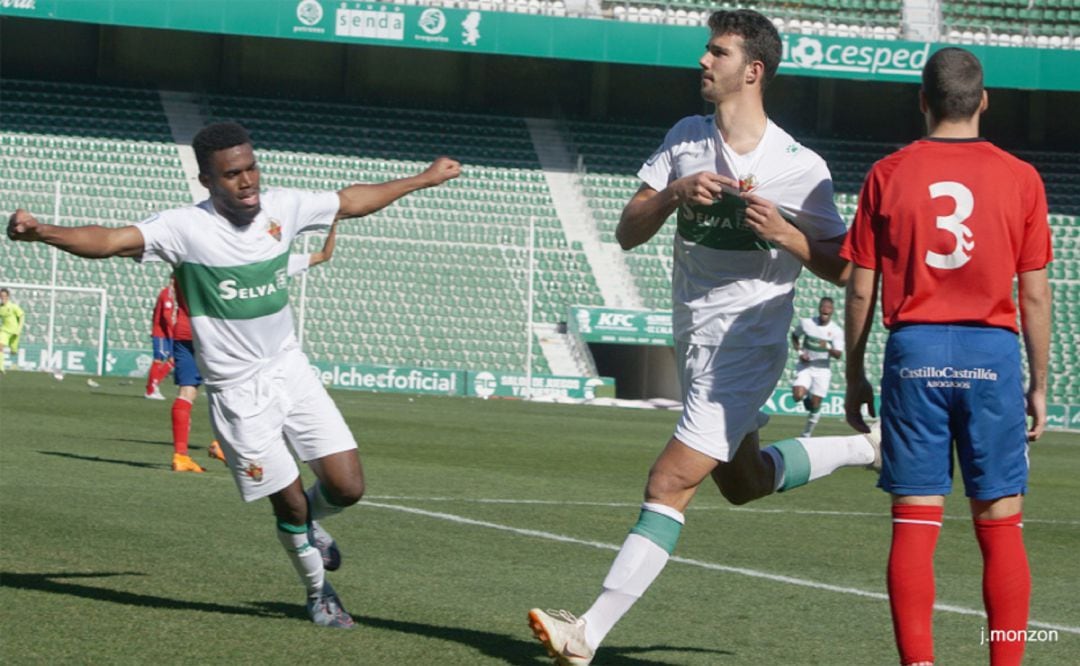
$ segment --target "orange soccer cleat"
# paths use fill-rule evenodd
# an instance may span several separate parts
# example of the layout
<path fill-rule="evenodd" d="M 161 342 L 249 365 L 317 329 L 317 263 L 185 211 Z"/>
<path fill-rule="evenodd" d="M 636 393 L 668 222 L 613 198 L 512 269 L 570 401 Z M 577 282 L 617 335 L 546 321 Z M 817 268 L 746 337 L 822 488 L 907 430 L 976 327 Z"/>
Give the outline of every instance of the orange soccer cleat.
<path fill-rule="evenodd" d="M 208 456 L 227 464 L 227 462 L 220 445 L 217 440 L 213 440 L 207 448 L 207 452 Z"/>
<path fill-rule="evenodd" d="M 189 455 L 174 454 L 172 462 L 172 470 L 175 472 L 192 472 L 201 473 L 206 470 L 197 464 Z"/>

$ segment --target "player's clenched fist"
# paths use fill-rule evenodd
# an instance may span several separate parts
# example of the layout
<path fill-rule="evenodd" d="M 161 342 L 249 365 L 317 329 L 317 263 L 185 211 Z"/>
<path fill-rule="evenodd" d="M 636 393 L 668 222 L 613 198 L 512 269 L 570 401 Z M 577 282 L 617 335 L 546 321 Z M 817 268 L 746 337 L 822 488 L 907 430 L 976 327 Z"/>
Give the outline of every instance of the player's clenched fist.
<path fill-rule="evenodd" d="M 448 157 L 439 157 L 423 172 L 423 176 L 428 180 L 430 186 L 437 186 L 447 181 L 458 177 L 461 172 L 461 166 L 458 161 Z"/>
<path fill-rule="evenodd" d="M 738 182 L 731 178 L 708 172 L 701 172 L 673 181 L 670 186 L 681 203 L 708 205 L 721 198 L 725 186 L 738 192 Z"/>
<path fill-rule="evenodd" d="M 7 229 L 7 234 L 10 239 L 18 241 L 33 241 L 38 240 L 37 233 L 39 224 L 36 218 L 28 212 L 20 208 L 18 209 L 10 216 Z"/>

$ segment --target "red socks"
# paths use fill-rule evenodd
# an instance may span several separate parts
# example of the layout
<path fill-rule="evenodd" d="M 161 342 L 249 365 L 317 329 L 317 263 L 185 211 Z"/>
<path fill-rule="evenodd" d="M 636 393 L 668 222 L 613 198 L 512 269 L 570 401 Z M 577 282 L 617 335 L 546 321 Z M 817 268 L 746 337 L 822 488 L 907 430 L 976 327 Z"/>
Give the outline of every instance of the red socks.
<path fill-rule="evenodd" d="M 168 374 L 172 370 L 173 366 L 171 361 L 154 360 L 148 374 L 146 389 L 146 394 L 151 394 L 156 390 L 160 383 Z"/>
<path fill-rule="evenodd" d="M 933 556 L 943 517 L 943 507 L 911 505 L 894 505 L 892 545 L 888 565 L 888 587 L 895 634 L 902 664 L 933 662 L 932 614 L 935 594 Z M 1022 514 L 1018 513 L 1007 518 L 974 521 L 975 532 L 984 560 L 983 595 L 988 617 L 990 650 L 990 665 L 995 666 L 1016 666 L 1021 663 L 1024 651 L 1031 592 L 1030 571 L 1022 536 Z"/>
<path fill-rule="evenodd" d="M 887 572 L 887 581 L 894 628 L 901 664 L 913 664 L 921 662 L 933 662 L 932 614 L 935 595 L 933 556 L 943 517 L 943 506 L 894 505 L 892 509 L 893 521 L 892 540 Z"/>
<path fill-rule="evenodd" d="M 1020 664 L 1023 657 L 1029 611 L 1031 584 L 1030 572 L 1022 535 L 1022 513 L 1000 519 L 974 521 L 975 532 L 984 559 L 983 594 L 990 632 L 990 662 L 992 666 L 1011 666 Z M 1019 640 L 1005 640 L 1006 637 Z"/>
<path fill-rule="evenodd" d="M 190 428 L 190 417 L 192 409 L 192 403 L 185 399 L 181 398 L 176 398 L 173 403 L 172 408 L 172 425 L 174 453 L 182 455 L 188 455 L 188 444 Z"/>

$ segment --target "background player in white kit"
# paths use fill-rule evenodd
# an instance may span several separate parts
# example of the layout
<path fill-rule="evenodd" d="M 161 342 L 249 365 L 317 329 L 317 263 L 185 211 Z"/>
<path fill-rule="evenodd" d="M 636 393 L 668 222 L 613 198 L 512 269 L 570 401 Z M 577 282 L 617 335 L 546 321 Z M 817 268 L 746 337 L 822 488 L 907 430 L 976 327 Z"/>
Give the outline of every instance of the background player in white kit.
<path fill-rule="evenodd" d="M 641 513 L 605 578 L 600 596 L 580 619 L 565 611 L 549 613 L 534 607 L 528 614 L 531 630 L 560 664 L 589 665 L 600 642 L 660 574 L 678 541 L 686 508 L 700 485 L 710 476 L 726 499 L 740 505 L 776 491 L 793 489 L 845 465 L 867 465 L 876 462 L 876 440 L 862 436 L 786 440 L 760 450 L 758 430 L 766 420 L 759 411 L 776 387 L 786 365 L 788 332 L 793 314 L 794 283 L 803 265 L 827 280 L 842 281 L 847 263 L 838 254 L 846 229 L 834 205 L 831 177 L 824 161 L 770 121 L 764 110 L 763 90 L 779 66 L 782 49 L 779 35 L 769 19 L 752 10 L 718 11 L 709 18 L 710 36 L 700 63 L 702 98 L 717 105 L 714 116 L 690 116 L 678 122 L 637 174 L 644 181 L 623 212 L 615 235 L 626 250 L 651 240 L 674 212 L 679 226 L 673 242 L 673 322 L 684 409 L 674 433 L 650 471 Z"/>
<path fill-rule="evenodd" d="M 801 437 L 809 437 L 820 419 L 822 399 L 827 395 L 831 380 L 831 361 L 842 357 L 844 349 L 844 336 L 842 328 L 833 321 L 834 303 L 831 297 L 822 297 L 819 303 L 819 313 L 817 317 L 801 318 L 791 335 L 792 348 L 800 357 L 795 369 L 796 375 L 792 387 L 792 393 L 795 400 L 803 403 L 809 414 Z"/>
<path fill-rule="evenodd" d="M 293 238 L 302 231 L 326 229 L 337 219 L 365 216 L 416 190 L 440 184 L 461 174 L 458 162 L 441 157 L 418 175 L 373 185 L 354 184 L 337 192 L 310 192 L 287 189 L 260 190 L 260 172 L 247 131 L 237 123 L 216 123 L 203 128 L 192 141 L 202 182 L 211 197 L 197 205 L 163 211 L 134 226 L 108 228 L 99 226 L 63 227 L 42 224 L 21 208 L 10 217 L 7 234 L 14 240 L 44 242 L 79 256 L 93 258 L 121 256 L 145 260 L 163 260 L 171 264 L 191 319 L 198 365 L 208 391 L 212 425 L 244 501 L 268 497 L 277 519 L 277 535 L 305 585 L 309 617 L 318 625 L 350 629 L 355 625 L 323 573 L 340 565 L 340 553 L 333 539 L 315 522 L 359 501 L 364 491 L 364 480 L 355 440 L 326 390 L 315 377 L 297 341 L 288 296 L 289 251 Z M 305 492 L 293 454 L 311 466 L 318 480 Z"/>

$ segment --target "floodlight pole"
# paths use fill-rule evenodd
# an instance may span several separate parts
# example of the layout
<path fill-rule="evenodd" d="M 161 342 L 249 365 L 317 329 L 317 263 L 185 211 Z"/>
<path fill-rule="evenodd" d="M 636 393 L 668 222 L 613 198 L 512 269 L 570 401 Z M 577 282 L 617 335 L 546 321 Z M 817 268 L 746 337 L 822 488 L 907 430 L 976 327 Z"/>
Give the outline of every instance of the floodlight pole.
<path fill-rule="evenodd" d="M 526 385 L 522 393 L 523 398 L 528 399 L 532 396 L 532 368 L 533 364 L 532 343 L 532 328 L 534 305 L 534 265 L 535 243 L 535 217 L 529 216 L 529 227 L 526 270 L 527 270 L 526 317 L 525 331 L 526 335 L 525 373 L 526 377 Z"/>
<path fill-rule="evenodd" d="M 58 272 L 58 248 L 51 246 L 51 271 L 50 286 L 54 288 L 50 290 L 50 301 L 47 334 L 47 359 L 51 369 L 53 354 L 54 327 L 56 303 L 56 291 Z M 61 198 L 61 181 L 57 180 L 55 184 L 53 223 L 59 226 Z"/>

